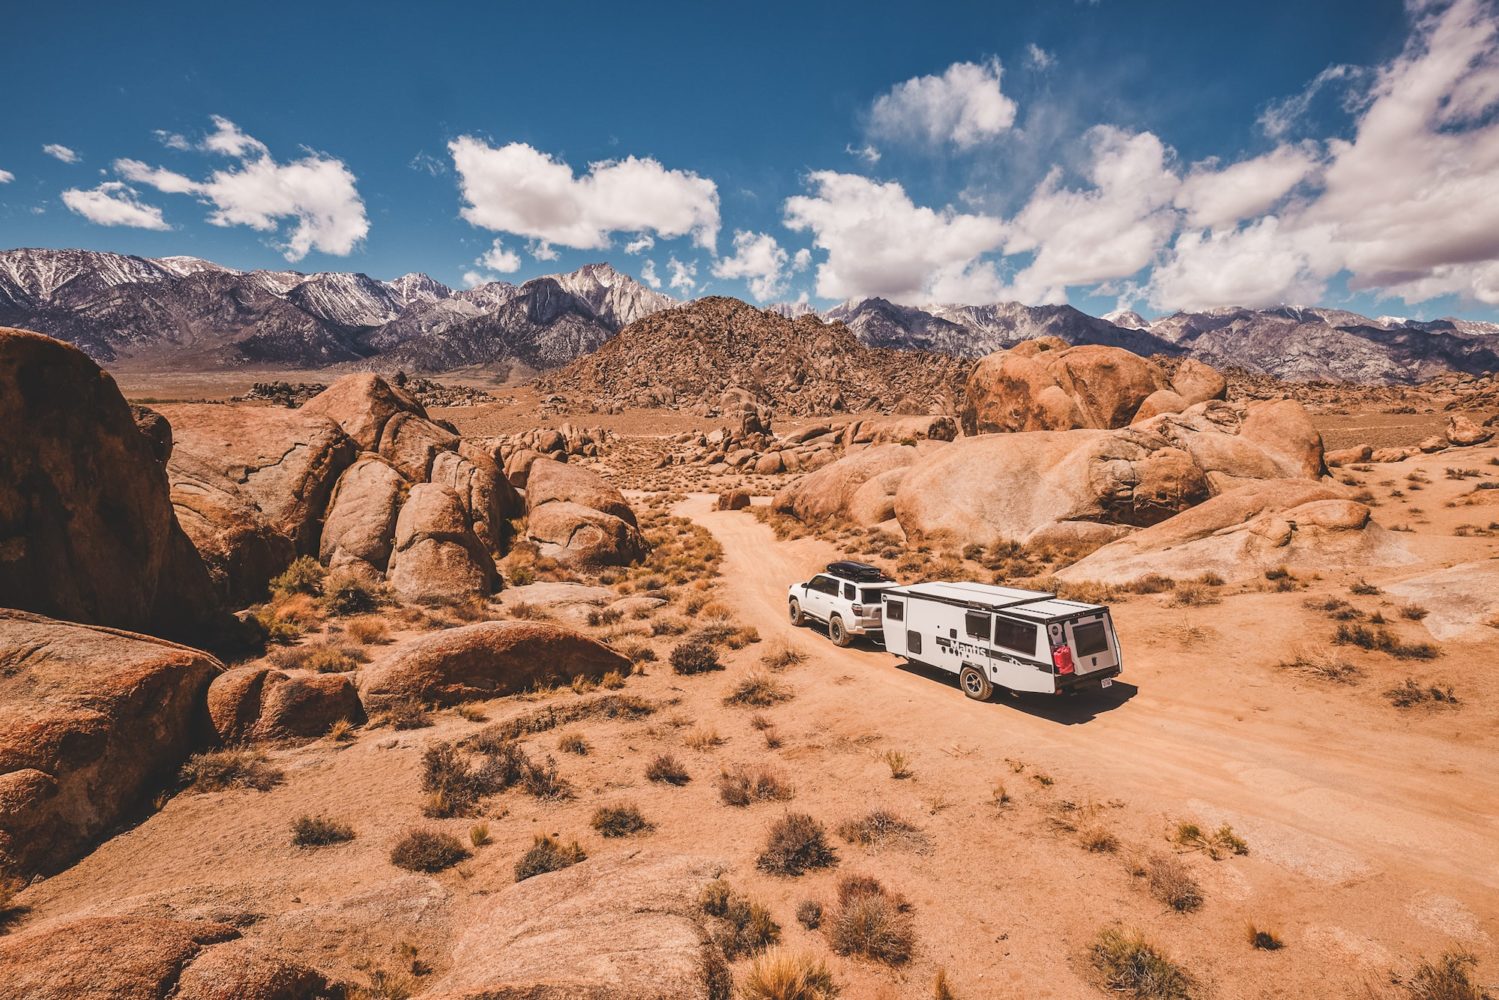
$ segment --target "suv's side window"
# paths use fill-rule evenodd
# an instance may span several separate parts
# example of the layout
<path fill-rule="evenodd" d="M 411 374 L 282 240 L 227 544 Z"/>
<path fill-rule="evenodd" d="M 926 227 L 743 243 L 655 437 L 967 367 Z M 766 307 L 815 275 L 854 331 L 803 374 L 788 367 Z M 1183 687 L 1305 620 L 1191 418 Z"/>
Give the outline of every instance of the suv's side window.
<path fill-rule="evenodd" d="M 843 595 L 844 599 L 852 601 L 857 600 L 856 586 L 851 583 L 843 583 Z"/>
<path fill-rule="evenodd" d="M 809 583 L 809 589 L 824 594 L 836 595 L 837 591 L 837 582 L 830 578 L 825 576 L 817 576 Z"/>

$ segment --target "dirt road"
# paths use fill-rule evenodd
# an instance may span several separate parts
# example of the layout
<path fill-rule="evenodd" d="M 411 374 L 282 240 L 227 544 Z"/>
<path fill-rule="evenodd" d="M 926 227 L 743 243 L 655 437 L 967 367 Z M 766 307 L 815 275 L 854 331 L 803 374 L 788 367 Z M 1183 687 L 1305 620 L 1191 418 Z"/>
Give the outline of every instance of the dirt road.
<path fill-rule="evenodd" d="M 1388 705 L 1350 698 L 1340 689 L 1299 681 L 1274 668 L 1298 639 L 1299 596 L 1249 594 L 1192 613 L 1191 621 L 1152 598 L 1136 598 L 1115 611 L 1126 659 L 1124 675 L 1111 691 L 1064 701 L 1041 698 L 985 704 L 968 701 L 947 677 L 910 668 L 871 645 L 839 650 L 816 628 L 795 629 L 787 622 L 785 589 L 839 556 L 830 544 L 812 539 L 778 542 L 769 527 L 744 512 L 713 512 L 710 497 L 692 496 L 677 509 L 709 529 L 725 549 L 724 576 L 740 615 L 769 641 L 787 643 L 811 656 L 802 683 L 832 685 L 850 673 L 858 682 L 839 687 L 850 712 L 877 723 L 888 737 L 910 745 L 963 745 L 979 759 L 1024 758 L 1104 798 L 1117 797 L 1160 817 L 1230 823 L 1252 843 L 1254 857 L 1281 870 L 1271 875 L 1284 912 L 1297 908 L 1284 893 L 1306 898 L 1307 911 L 1335 916 L 1340 906 L 1355 906 L 1368 918 L 1360 934 L 1400 942 L 1404 920 L 1483 952 L 1499 937 L 1499 759 L 1492 736 L 1457 733 L 1441 721 L 1394 718 Z"/>

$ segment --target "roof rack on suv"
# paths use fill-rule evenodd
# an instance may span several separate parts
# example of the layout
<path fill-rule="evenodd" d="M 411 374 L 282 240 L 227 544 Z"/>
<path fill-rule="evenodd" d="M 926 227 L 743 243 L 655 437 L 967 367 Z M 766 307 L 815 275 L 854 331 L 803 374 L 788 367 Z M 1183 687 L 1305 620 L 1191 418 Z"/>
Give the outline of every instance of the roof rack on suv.
<path fill-rule="evenodd" d="M 835 561 L 827 565 L 826 572 L 847 579 L 862 582 L 871 582 L 884 581 L 889 579 L 880 569 L 872 565 L 854 561 Z"/>

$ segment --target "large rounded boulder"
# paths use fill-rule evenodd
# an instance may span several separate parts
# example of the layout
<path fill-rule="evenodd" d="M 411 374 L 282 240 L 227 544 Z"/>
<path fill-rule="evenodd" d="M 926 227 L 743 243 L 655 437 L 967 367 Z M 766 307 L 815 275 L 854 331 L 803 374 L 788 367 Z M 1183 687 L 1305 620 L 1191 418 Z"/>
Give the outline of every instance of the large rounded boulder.
<path fill-rule="evenodd" d="M 351 677 L 343 674 L 285 673 L 262 665 L 232 669 L 216 677 L 207 693 L 208 714 L 215 733 L 224 744 L 266 741 L 315 739 L 324 735 L 340 720 L 356 723 L 364 722 L 364 713 Z"/>
<path fill-rule="evenodd" d="M 628 674 L 631 661 L 606 645 L 570 629 L 550 623 L 510 620 L 484 622 L 437 632 L 404 643 L 361 671 L 361 688 L 366 706 L 375 707 L 386 701 L 411 699 L 440 705 L 515 693 L 545 681 L 566 681 L 580 675 L 596 679 L 611 671 Z"/>
<path fill-rule="evenodd" d="M 969 376 L 961 422 L 966 435 L 1088 428 L 1107 429 L 1125 427 L 1132 421 L 1146 399 L 1167 385 L 1163 372 L 1151 362 L 1121 348 L 1096 345 L 1068 347 L 1053 338 L 1027 342 L 980 359 Z"/>
<path fill-rule="evenodd" d="M 369 580 L 382 580 L 393 550 L 397 518 L 408 489 L 408 483 L 388 462 L 376 455 L 367 454 L 360 457 L 340 477 L 331 500 L 321 536 L 320 559 L 331 569 L 347 569 Z"/>
<path fill-rule="evenodd" d="M 531 512 L 550 502 L 569 502 L 613 515 L 632 525 L 637 525 L 636 515 L 621 493 L 600 476 L 588 469 L 543 458 L 531 464 L 526 482 L 526 505 Z"/>
<path fill-rule="evenodd" d="M 170 459 L 171 500 L 178 522 L 198 552 L 214 584 L 216 594 L 226 607 L 240 608 L 265 598 L 268 581 L 287 567 L 297 554 L 292 538 L 272 525 L 249 496 L 221 469 L 192 454 L 180 451 Z"/>
<path fill-rule="evenodd" d="M 904 471 L 916 462 L 919 454 L 916 447 L 897 444 L 881 444 L 853 452 L 788 484 L 772 498 L 772 508 L 809 524 L 847 515 L 857 494 L 870 480 L 881 479 L 880 494 L 892 493 Z"/>
<path fill-rule="evenodd" d="M 8 871 L 25 876 L 52 872 L 71 862 L 135 808 L 142 797 L 168 778 L 189 752 L 202 717 L 205 690 L 224 667 L 207 653 L 141 635 L 60 621 L 18 611 L 0 610 L 0 875 Z"/>
<path fill-rule="evenodd" d="M 371 452 L 377 450 L 385 427 L 392 417 L 404 412 L 426 420 L 427 412 L 415 398 L 377 374 L 362 373 L 345 376 L 308 401 L 301 409 L 304 414 L 328 418 L 337 423 L 361 451 Z"/>
<path fill-rule="evenodd" d="M 421 483 L 413 486 L 397 518 L 387 578 L 398 595 L 407 600 L 419 602 L 459 601 L 486 596 L 494 592 L 499 580 L 492 557 L 471 529 L 467 515 L 459 498 L 450 488 L 433 483 Z"/>
<path fill-rule="evenodd" d="M 139 426 L 113 379 L 77 348 L 34 333 L 0 328 L 0 606 L 30 610 L 54 617 L 178 637 L 196 636 L 212 626 L 217 606 L 208 572 L 175 518 L 161 458 L 173 439 L 169 429 L 149 437 Z"/>
<path fill-rule="evenodd" d="M 527 519 L 527 538 L 538 547 L 539 554 L 565 564 L 591 567 L 629 564 L 645 557 L 649 548 L 637 528 L 617 516 L 572 502 L 552 502 L 535 509 Z"/>

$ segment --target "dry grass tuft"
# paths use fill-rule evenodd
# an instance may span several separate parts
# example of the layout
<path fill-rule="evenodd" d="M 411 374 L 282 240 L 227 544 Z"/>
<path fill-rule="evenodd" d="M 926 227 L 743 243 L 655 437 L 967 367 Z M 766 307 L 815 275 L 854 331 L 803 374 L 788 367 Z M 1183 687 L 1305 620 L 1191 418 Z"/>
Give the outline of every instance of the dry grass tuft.
<path fill-rule="evenodd" d="M 1394 984 L 1413 1000 L 1493 1000 L 1493 996 L 1482 986 L 1472 981 L 1472 970 L 1477 964 L 1476 956 L 1463 951 L 1445 953 L 1434 962 L 1424 959 L 1418 964 L 1414 973 L 1408 978 L 1392 977 Z"/>
<path fill-rule="evenodd" d="M 1461 702 L 1450 685 L 1427 684 L 1423 685 L 1408 677 L 1403 683 L 1386 691 L 1384 696 L 1396 707 L 1402 709 L 1416 707 L 1460 706 Z"/>
<path fill-rule="evenodd" d="M 875 879 L 865 876 L 848 876 L 839 881 L 837 907 L 826 917 L 825 932 L 834 951 L 841 955 L 855 955 L 899 966 L 909 960 L 915 945 L 915 933 L 909 905 L 902 896 L 888 891 Z"/>
<path fill-rule="evenodd" d="M 1102 975 L 1105 988 L 1142 1000 L 1190 1000 L 1195 994 L 1195 981 L 1179 966 L 1146 941 L 1139 933 L 1110 928 L 1101 932 L 1090 950 L 1090 961 Z"/>
<path fill-rule="evenodd" d="M 1177 912 L 1186 913 L 1198 909 L 1204 901 L 1201 888 L 1180 859 L 1169 855 L 1154 855 L 1145 865 L 1144 872 L 1149 890 L 1153 896 Z"/>
<path fill-rule="evenodd" d="M 354 831 L 349 825 L 329 818 L 303 815 L 294 821 L 292 842 L 296 847 L 308 848 L 324 846 L 346 842 L 354 839 Z"/>
<path fill-rule="evenodd" d="M 803 663 L 807 658 L 805 653 L 784 645 L 773 648 L 762 655 L 761 662 L 767 668 L 774 671 L 780 671 Z"/>
<path fill-rule="evenodd" d="M 919 849 L 926 846 L 927 840 L 920 827 L 887 810 L 877 809 L 861 817 L 845 821 L 837 827 L 837 834 L 850 844 L 879 849 L 886 846 Z"/>
<path fill-rule="evenodd" d="M 663 754 L 656 757 L 648 766 L 646 770 L 646 776 L 650 781 L 678 786 L 686 785 L 691 780 L 690 775 L 682 765 L 672 756 L 668 754 Z"/>
<path fill-rule="evenodd" d="M 1279 950 L 1285 946 L 1283 940 L 1274 932 L 1251 923 L 1246 926 L 1246 938 L 1251 947 L 1257 950 L 1264 950 L 1268 951 Z"/>
<path fill-rule="evenodd" d="M 269 764 L 266 754 L 262 751 L 236 749 L 205 752 L 191 756 L 181 769 L 180 776 L 183 783 L 194 792 L 202 793 L 235 789 L 249 789 L 265 791 L 281 783 L 284 777 L 283 772 Z"/>
<path fill-rule="evenodd" d="M 390 860 L 395 866 L 411 871 L 433 873 L 444 870 L 468 858 L 470 854 L 455 837 L 444 832 L 425 828 L 412 828 L 407 831 L 392 849 Z"/>
<path fill-rule="evenodd" d="M 724 705 L 736 706 L 767 707 L 790 700 L 793 696 L 790 690 L 783 684 L 767 674 L 756 672 L 748 675 L 723 698 Z"/>
<path fill-rule="evenodd" d="M 586 860 L 587 855 L 576 840 L 564 845 L 558 838 L 538 833 L 534 838 L 532 847 L 515 863 L 514 874 L 516 883 L 549 872 L 560 870 Z"/>
<path fill-rule="evenodd" d="M 826 964 L 820 959 L 805 953 L 795 953 L 779 948 L 764 953 L 755 959 L 740 983 L 737 995 L 744 1000 L 832 1000 L 839 995 L 839 990 Z"/>
<path fill-rule="evenodd" d="M 747 806 L 756 801 L 785 801 L 793 798 L 794 790 L 779 774 L 768 768 L 751 769 L 742 765 L 721 771 L 718 781 L 718 786 L 721 799 L 727 805 L 739 807 Z"/>
<path fill-rule="evenodd" d="M 612 806 L 602 806 L 595 811 L 591 821 L 591 826 L 606 838 L 618 838 L 648 832 L 654 829 L 654 825 L 645 819 L 638 808 L 631 803 Z"/>
<path fill-rule="evenodd" d="M 825 828 L 810 815 L 802 813 L 788 813 L 772 825 L 765 848 L 757 859 L 757 867 L 769 873 L 796 877 L 812 869 L 831 867 L 837 864 L 837 853 L 827 841 Z"/>
<path fill-rule="evenodd" d="M 730 962 L 744 956 L 759 953 L 780 940 L 781 930 L 766 907 L 739 894 L 723 881 L 715 880 L 704 887 L 699 898 L 699 905 L 704 913 L 719 920 L 712 936 Z"/>
<path fill-rule="evenodd" d="M 910 761 L 906 754 L 899 751 L 891 750 L 884 753 L 881 758 L 889 769 L 892 779 L 903 780 L 911 777 L 913 773 L 910 767 Z"/>
<path fill-rule="evenodd" d="M 1215 831 L 1208 833 L 1202 830 L 1196 823 L 1179 822 L 1171 838 L 1174 843 L 1186 849 L 1204 852 L 1215 861 L 1229 855 L 1246 855 L 1250 852 L 1247 843 L 1244 839 L 1235 833 L 1230 825 L 1224 823 Z"/>

